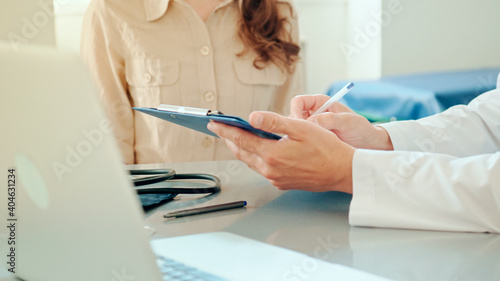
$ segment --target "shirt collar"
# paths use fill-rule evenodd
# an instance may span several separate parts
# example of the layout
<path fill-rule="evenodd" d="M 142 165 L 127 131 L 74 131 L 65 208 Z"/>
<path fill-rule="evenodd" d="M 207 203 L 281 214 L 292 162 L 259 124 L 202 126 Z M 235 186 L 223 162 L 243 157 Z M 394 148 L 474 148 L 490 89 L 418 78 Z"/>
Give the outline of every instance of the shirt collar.
<path fill-rule="evenodd" d="M 169 2 L 172 0 L 144 0 L 144 5 L 146 16 L 146 20 L 149 21 L 154 21 L 158 19 L 163 16 L 166 12 L 168 8 Z M 222 2 L 220 6 L 224 6 L 234 1 L 238 1 L 239 7 L 241 10 L 242 1 L 244 0 L 226 0 Z"/>

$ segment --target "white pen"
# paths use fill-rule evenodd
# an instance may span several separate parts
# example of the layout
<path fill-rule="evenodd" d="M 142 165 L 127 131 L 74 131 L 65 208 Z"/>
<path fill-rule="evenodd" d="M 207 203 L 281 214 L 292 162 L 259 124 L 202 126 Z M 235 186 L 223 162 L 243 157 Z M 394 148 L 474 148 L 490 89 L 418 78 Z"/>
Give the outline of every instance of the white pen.
<path fill-rule="evenodd" d="M 352 82 L 350 82 L 340 90 L 334 95 L 324 104 L 315 112 L 310 116 L 312 116 L 325 112 L 333 103 L 339 100 L 346 94 L 347 94 L 354 85 Z"/>

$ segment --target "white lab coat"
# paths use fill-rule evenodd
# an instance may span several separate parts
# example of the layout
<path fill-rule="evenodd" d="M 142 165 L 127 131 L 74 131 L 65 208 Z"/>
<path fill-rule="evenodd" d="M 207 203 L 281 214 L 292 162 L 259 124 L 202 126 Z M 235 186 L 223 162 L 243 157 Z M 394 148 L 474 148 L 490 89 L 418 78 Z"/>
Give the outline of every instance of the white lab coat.
<path fill-rule="evenodd" d="M 500 232 L 500 75 L 495 89 L 481 95 L 466 105 L 455 106 L 442 113 L 415 121 L 392 122 L 383 125 L 390 135 L 395 150 L 391 152 L 359 149 L 355 152 L 353 162 L 353 197 L 350 208 L 349 219 L 351 225 L 453 231 L 488 232 Z"/>

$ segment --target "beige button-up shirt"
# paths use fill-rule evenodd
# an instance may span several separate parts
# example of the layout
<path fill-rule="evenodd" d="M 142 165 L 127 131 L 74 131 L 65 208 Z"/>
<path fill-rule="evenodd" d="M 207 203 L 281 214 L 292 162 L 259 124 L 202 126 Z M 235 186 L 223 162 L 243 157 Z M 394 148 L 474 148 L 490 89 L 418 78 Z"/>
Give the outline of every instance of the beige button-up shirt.
<path fill-rule="evenodd" d="M 161 104 L 179 105 L 217 110 L 229 115 L 235 115 L 247 119 L 251 112 L 257 110 L 267 110 L 284 113 L 292 96 L 302 93 L 301 62 L 297 64 L 296 70 L 291 75 L 272 63 L 260 70 L 252 66 L 256 55 L 251 49 L 245 56 L 236 56 L 245 48 L 237 34 L 237 23 L 240 18 L 239 4 L 238 0 L 227 0 L 218 5 L 205 22 L 200 18 L 193 8 L 182 0 L 93 0 L 89 6 L 83 25 L 81 50 L 83 58 L 96 82 L 96 86 L 112 123 L 125 163 L 153 163 L 233 159 L 233 155 L 221 140 L 133 110 L 132 107 L 157 107 Z M 298 29 L 295 11 L 286 5 L 279 5 L 280 14 L 287 17 L 293 40 L 298 43 Z"/>

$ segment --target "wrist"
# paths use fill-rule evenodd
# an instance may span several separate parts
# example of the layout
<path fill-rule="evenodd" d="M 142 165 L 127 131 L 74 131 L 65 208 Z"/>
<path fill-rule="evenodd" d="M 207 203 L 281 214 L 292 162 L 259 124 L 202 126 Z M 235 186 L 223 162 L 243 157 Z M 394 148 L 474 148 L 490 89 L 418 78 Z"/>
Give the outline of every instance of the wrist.
<path fill-rule="evenodd" d="M 338 166 L 332 174 L 335 175 L 335 179 L 333 182 L 333 191 L 338 191 L 350 194 L 352 194 L 353 190 L 353 186 L 352 171 L 354 154 L 356 150 L 355 148 L 346 144 L 346 148 L 348 148 L 344 150 L 344 155 L 337 159 L 343 159 L 343 161 L 340 161 Z"/>
<path fill-rule="evenodd" d="M 374 126 L 374 127 L 376 131 L 376 137 L 374 138 L 375 142 L 373 145 L 372 149 L 379 150 L 394 150 L 393 144 L 389 134 L 385 128 L 381 126 Z"/>
<path fill-rule="evenodd" d="M 344 188 L 343 192 L 350 194 L 354 193 L 353 192 L 353 184 L 352 171 L 354 154 L 356 150 L 357 149 L 350 147 L 352 148 L 349 152 L 349 154 L 345 172 L 344 182 L 343 186 Z"/>

